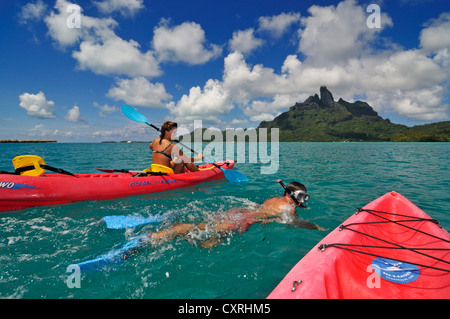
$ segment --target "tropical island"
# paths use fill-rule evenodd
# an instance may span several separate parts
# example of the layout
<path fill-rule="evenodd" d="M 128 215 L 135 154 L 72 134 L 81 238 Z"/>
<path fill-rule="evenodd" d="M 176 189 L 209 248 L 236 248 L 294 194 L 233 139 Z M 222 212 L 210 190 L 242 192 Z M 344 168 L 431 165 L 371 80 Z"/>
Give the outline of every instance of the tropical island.
<path fill-rule="evenodd" d="M 2 139 L 1 141 L 0 139 L 0 143 L 55 143 L 58 141 L 54 140 L 26 140 L 8 139 Z"/>
<path fill-rule="evenodd" d="M 279 128 L 279 142 L 450 142 L 450 121 L 440 122 L 410 127 L 404 125 L 392 123 L 388 118 L 384 119 L 365 101 L 347 102 L 341 98 L 336 103 L 332 94 L 324 85 L 320 89 L 320 96 L 316 94 L 307 98 L 304 102 L 293 105 L 285 112 L 280 114 L 271 121 L 262 121 L 256 129 L 256 134 L 259 134 L 259 129 L 263 128 L 267 129 L 267 140 L 271 140 L 270 133 L 272 128 Z M 189 133 L 191 141 L 197 136 L 201 136 L 205 142 L 204 135 L 204 127 L 201 133 L 196 131 Z M 226 136 L 226 131 L 222 131 L 224 141 Z M 244 131 L 250 133 L 251 128 Z"/>
<path fill-rule="evenodd" d="M 341 99 L 334 101 L 332 93 L 323 85 L 320 89 L 320 97 L 316 94 L 307 98 L 304 102 L 293 105 L 288 111 L 281 114 L 271 121 L 262 121 L 257 128 L 279 128 L 280 141 L 304 142 L 357 141 L 381 141 L 404 142 L 450 142 L 450 121 L 434 123 L 409 127 L 405 125 L 395 124 L 388 119 L 383 119 L 368 103 L 361 101 L 351 103 Z"/>

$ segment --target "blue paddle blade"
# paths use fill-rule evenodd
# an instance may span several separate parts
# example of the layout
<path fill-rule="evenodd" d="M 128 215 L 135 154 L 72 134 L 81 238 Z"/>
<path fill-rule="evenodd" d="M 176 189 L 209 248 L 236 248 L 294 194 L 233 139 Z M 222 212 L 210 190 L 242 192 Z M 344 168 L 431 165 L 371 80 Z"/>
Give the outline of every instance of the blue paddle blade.
<path fill-rule="evenodd" d="M 123 114 L 125 115 L 132 120 L 137 122 L 146 123 L 150 124 L 149 123 L 146 117 L 130 106 L 128 105 L 123 105 L 121 109 Z"/>
<path fill-rule="evenodd" d="M 133 251 L 145 245 L 146 239 L 148 239 L 148 235 L 144 234 L 134 238 L 128 241 L 125 245 L 120 248 L 100 256 L 94 259 L 83 262 L 76 264 L 80 267 L 80 271 L 83 272 L 94 270 L 99 271 L 124 261 L 133 253 Z"/>
<path fill-rule="evenodd" d="M 166 219 L 160 215 L 154 216 L 147 218 L 135 216 L 117 215 L 112 216 L 107 216 L 103 217 L 103 221 L 106 223 L 106 227 L 110 229 L 117 229 L 132 228 L 137 226 L 142 225 L 153 223 L 158 223 L 163 221 Z"/>
<path fill-rule="evenodd" d="M 249 181 L 248 177 L 241 173 L 232 169 L 222 169 L 226 178 L 231 182 L 247 182 Z"/>
<path fill-rule="evenodd" d="M 220 168 L 223 172 L 225 177 L 226 178 L 231 182 L 247 182 L 250 180 L 245 175 L 239 172 L 232 169 L 226 169 L 226 170 L 220 167 Z M 216 166 L 217 167 L 214 162 L 205 157 L 203 157 L 204 160 L 209 163 Z"/>

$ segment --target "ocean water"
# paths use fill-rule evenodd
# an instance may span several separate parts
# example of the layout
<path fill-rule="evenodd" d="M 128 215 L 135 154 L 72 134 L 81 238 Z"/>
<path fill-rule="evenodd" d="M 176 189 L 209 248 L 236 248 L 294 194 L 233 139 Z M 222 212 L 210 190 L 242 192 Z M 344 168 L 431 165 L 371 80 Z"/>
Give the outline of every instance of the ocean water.
<path fill-rule="evenodd" d="M 328 233 L 361 207 L 387 192 L 394 191 L 402 194 L 450 230 L 450 206 L 449 143 L 279 143 L 279 166 L 276 174 L 261 174 L 261 168 L 269 164 L 259 161 L 251 163 L 249 154 L 234 167 L 249 177 L 251 182 L 235 184 L 223 180 L 211 182 L 167 193 L 128 197 L 105 201 L 92 201 L 49 207 L 40 207 L 14 212 L 0 213 L 0 298 L 265 298 L 294 265 Z M 231 234 L 210 250 L 201 248 L 194 235 L 186 239 L 179 238 L 156 247 L 143 249 L 132 258 L 107 271 L 89 272 L 81 275 L 79 288 L 69 288 L 67 266 L 90 259 L 125 244 L 128 239 L 147 231 L 156 231 L 171 224 L 147 225 L 125 230 L 110 230 L 100 221 L 103 216 L 121 214 L 145 216 L 164 213 L 172 217 L 171 223 L 186 222 L 196 223 L 210 220 L 232 207 L 252 207 L 271 197 L 282 195 L 283 190 L 276 181 L 279 177 L 286 183 L 296 180 L 305 184 L 311 196 L 308 209 L 297 209 L 298 215 L 328 229 L 323 231 L 292 228 L 285 224 L 272 223 L 264 225 L 256 224 L 243 234 Z M 79 173 L 95 172 L 95 167 L 110 168 L 142 169 L 149 166 L 151 155 L 146 144 L 109 144 L 91 143 L 75 144 L 0 144 L 0 170 L 13 171 L 11 159 L 18 155 L 33 154 L 42 156 L 48 165 Z"/>

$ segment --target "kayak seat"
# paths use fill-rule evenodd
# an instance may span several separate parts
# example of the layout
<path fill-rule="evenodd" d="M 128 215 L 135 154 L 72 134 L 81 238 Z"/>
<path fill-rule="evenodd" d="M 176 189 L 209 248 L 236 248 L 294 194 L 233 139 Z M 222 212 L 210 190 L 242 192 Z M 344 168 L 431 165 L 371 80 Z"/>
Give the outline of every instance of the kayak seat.
<path fill-rule="evenodd" d="M 12 162 L 16 171 L 20 173 L 20 175 L 31 176 L 41 176 L 46 170 L 40 166 L 45 166 L 45 162 L 41 157 L 34 155 L 21 155 L 23 156 L 18 156 L 13 159 Z"/>
<path fill-rule="evenodd" d="M 151 168 L 148 168 L 143 171 L 149 172 L 153 172 L 170 173 L 174 173 L 172 168 L 163 165 L 155 164 L 151 164 Z M 211 165 L 210 167 L 203 168 L 199 167 L 199 171 L 203 171 L 212 169 L 216 166 Z M 185 172 L 189 172 L 186 168 L 185 171 Z"/>
<path fill-rule="evenodd" d="M 215 166 L 213 165 L 209 166 L 211 167 L 203 168 L 199 167 L 199 171 L 204 171 L 209 170 L 215 168 Z"/>
<path fill-rule="evenodd" d="M 143 171 L 151 172 L 155 172 L 170 173 L 174 173 L 172 169 L 172 168 L 163 165 L 155 164 L 151 164 L 151 168 L 148 168 Z"/>

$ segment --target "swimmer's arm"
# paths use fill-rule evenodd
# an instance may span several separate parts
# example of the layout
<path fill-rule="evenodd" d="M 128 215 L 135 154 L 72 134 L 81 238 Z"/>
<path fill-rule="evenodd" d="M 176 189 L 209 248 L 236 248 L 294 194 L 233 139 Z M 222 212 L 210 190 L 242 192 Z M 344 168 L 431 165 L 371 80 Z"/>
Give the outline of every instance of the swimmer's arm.
<path fill-rule="evenodd" d="M 254 212 L 252 218 L 255 222 L 259 222 L 263 224 L 269 223 L 274 221 L 278 216 L 265 212 Z"/>
<path fill-rule="evenodd" d="M 271 204 L 271 202 L 277 199 L 272 199 L 267 201 L 258 208 L 256 212 L 254 212 L 252 218 L 257 222 L 261 222 L 259 223 L 265 224 L 279 220 L 280 214 L 273 210 L 268 204 Z"/>
<path fill-rule="evenodd" d="M 327 230 L 318 225 L 316 225 L 310 222 L 299 219 L 296 219 L 291 225 L 295 228 L 300 228 L 316 230 L 324 231 Z"/>
<path fill-rule="evenodd" d="M 280 218 L 279 214 L 277 214 L 270 210 L 262 210 L 255 212 L 252 218 L 255 222 L 258 222 L 262 224 L 267 224 L 272 222 L 276 222 L 280 220 Z"/>
<path fill-rule="evenodd" d="M 255 217 L 254 220 L 262 224 L 267 224 L 276 221 L 278 218 L 278 216 L 267 216 L 263 217 Z"/>

